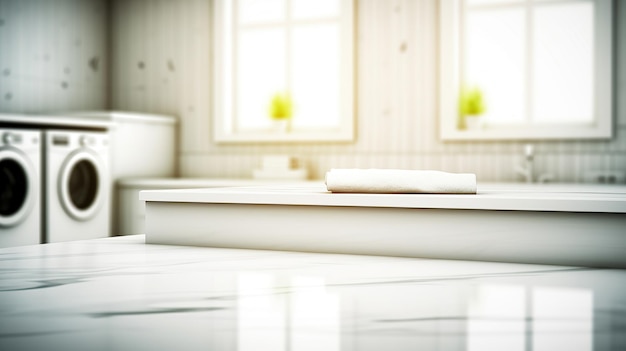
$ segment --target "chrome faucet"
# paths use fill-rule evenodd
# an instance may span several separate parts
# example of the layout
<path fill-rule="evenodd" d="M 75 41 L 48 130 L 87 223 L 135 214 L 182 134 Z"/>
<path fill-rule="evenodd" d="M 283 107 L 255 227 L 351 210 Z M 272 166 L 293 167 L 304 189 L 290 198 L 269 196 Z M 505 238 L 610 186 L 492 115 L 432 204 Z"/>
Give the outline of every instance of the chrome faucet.
<path fill-rule="evenodd" d="M 516 166 L 516 172 L 524 177 L 526 183 L 533 183 L 533 173 L 534 175 L 533 166 L 534 152 L 534 148 L 532 144 L 526 144 L 524 147 L 525 161 L 523 166 Z"/>

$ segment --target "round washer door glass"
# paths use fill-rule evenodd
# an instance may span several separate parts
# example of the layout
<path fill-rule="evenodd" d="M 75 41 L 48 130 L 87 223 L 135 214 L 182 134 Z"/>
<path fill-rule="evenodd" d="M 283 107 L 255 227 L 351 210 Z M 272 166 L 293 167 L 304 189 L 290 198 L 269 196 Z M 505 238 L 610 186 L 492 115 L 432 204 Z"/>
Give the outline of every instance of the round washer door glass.
<path fill-rule="evenodd" d="M 28 176 L 26 171 L 22 165 L 15 160 L 10 158 L 0 160 L 0 215 L 6 217 L 15 215 L 24 205 L 26 201 L 28 192 Z"/>
<path fill-rule="evenodd" d="M 91 161 L 86 159 L 84 159 L 75 163 L 70 171 L 67 187 L 70 200 L 75 207 L 81 210 L 85 210 L 92 206 L 97 198 L 99 187 L 99 181 L 97 169 Z"/>
<path fill-rule="evenodd" d="M 60 201 L 67 214 L 78 220 L 86 220 L 94 216 L 99 210 L 102 201 L 103 185 L 101 181 L 102 169 L 101 162 L 96 155 L 86 150 L 79 150 L 68 156 L 61 168 L 58 186 L 59 190 Z"/>

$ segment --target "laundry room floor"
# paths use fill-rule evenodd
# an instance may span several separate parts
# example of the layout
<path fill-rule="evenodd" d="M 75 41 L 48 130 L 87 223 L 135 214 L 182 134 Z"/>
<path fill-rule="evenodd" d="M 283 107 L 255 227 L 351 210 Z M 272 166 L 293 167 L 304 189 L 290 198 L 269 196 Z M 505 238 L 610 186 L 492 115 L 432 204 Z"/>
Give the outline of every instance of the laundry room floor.
<path fill-rule="evenodd" d="M 626 270 L 483 262 L 252 250 L 173 246 L 145 244 L 145 235 L 130 236 L 0 249 L 0 350 L 13 350 L 292 350 L 617 350 L 626 348 Z"/>

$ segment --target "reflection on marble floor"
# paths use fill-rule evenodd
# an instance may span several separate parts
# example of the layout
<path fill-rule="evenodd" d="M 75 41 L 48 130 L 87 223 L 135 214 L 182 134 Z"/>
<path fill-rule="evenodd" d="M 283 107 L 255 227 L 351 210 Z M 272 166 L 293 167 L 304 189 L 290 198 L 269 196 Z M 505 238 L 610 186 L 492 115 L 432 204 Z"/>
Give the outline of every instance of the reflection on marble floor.
<path fill-rule="evenodd" d="M 53 244 L 0 250 L 0 350 L 229 350 L 248 351 L 361 350 L 626 350 L 626 271 L 621 270 L 418 259 L 145 245 L 143 236 L 129 236 L 79 242 Z"/>

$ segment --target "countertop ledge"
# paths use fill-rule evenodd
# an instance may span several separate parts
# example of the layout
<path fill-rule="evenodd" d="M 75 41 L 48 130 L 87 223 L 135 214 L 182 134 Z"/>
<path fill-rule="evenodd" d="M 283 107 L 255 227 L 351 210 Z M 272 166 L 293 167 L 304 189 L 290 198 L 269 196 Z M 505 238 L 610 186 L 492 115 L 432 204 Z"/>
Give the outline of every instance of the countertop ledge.
<path fill-rule="evenodd" d="M 477 194 L 473 195 L 461 194 L 349 194 L 328 192 L 323 182 L 303 182 L 280 185 L 246 186 L 222 188 L 156 190 L 140 191 L 139 199 L 150 202 L 166 202 L 224 204 L 248 204 L 271 205 L 366 207 L 431 209 L 503 210 L 522 211 L 588 212 L 597 213 L 626 213 L 626 185 L 554 184 L 479 184 Z"/>

